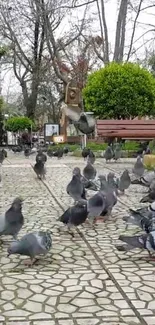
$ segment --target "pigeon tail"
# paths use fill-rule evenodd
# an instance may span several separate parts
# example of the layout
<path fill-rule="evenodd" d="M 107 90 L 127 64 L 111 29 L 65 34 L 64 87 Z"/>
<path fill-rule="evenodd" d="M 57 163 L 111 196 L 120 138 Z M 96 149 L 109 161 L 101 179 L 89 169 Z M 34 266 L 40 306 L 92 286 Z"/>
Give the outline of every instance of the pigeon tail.
<path fill-rule="evenodd" d="M 136 248 L 142 248 L 140 249 L 144 248 L 144 242 L 141 235 L 139 236 L 130 236 L 120 235 L 119 237 L 119 241 L 120 240 L 126 243 L 131 247 Z"/>
<path fill-rule="evenodd" d="M 152 203 L 152 200 L 149 195 L 147 195 L 141 199 L 140 202 L 141 203 L 146 203 L 147 202 Z"/>

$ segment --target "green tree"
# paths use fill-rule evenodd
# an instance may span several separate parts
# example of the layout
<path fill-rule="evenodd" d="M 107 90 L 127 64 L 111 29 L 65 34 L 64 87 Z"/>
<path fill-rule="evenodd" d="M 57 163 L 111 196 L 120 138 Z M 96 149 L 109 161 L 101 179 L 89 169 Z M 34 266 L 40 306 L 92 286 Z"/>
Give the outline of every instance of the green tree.
<path fill-rule="evenodd" d="M 88 78 L 87 84 L 83 91 L 83 94 L 85 105 L 86 110 L 93 111 L 96 116 L 106 119 L 111 118 L 118 119 L 133 118 L 137 116 L 154 115 L 155 113 L 155 80 L 152 75 L 148 71 L 136 64 L 128 63 L 121 64 L 113 62 L 105 67 L 91 74 Z"/>
<path fill-rule="evenodd" d="M 7 120 L 5 126 L 8 131 L 15 132 L 22 131 L 26 129 L 30 130 L 32 125 L 33 128 L 34 126 L 34 124 L 32 120 L 27 117 L 21 116 L 23 117 L 19 116 L 21 117 L 12 117 Z"/>

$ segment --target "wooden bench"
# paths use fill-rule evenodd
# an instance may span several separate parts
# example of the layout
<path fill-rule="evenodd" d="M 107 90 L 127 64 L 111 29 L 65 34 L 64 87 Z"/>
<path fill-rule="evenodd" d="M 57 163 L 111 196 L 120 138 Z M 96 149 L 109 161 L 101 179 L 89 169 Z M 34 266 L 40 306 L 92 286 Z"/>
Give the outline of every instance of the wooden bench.
<path fill-rule="evenodd" d="M 96 135 L 97 139 L 110 138 L 134 139 L 151 139 L 155 138 L 155 120 L 97 120 L 96 123 Z"/>

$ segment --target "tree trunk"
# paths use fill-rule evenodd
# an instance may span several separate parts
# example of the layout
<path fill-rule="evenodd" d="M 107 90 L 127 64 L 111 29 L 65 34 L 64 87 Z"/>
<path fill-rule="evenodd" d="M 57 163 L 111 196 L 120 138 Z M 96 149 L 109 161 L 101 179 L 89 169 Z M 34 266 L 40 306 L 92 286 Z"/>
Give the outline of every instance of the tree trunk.
<path fill-rule="evenodd" d="M 114 54 L 113 61 L 117 62 L 121 62 L 123 59 L 124 50 L 125 38 L 125 34 L 126 18 L 127 14 L 128 0 L 121 0 L 121 2 L 118 17 L 116 29 L 115 44 Z"/>

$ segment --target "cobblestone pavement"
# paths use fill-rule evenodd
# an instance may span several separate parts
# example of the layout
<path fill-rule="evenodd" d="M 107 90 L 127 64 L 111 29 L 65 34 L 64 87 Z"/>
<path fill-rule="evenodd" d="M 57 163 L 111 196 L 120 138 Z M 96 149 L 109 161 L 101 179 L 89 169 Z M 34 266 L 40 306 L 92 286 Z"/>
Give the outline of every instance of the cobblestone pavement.
<path fill-rule="evenodd" d="M 57 219 L 73 200 L 66 194 L 66 186 L 70 179 L 72 170 L 74 166 L 85 167 L 82 159 L 67 157 L 59 161 L 55 158 L 48 159 L 47 166 L 47 176 L 44 184 L 37 180 L 31 166 L 34 158 L 26 159 L 21 155 L 9 154 L 8 160 L 5 160 L 3 167 L 3 186 L 0 190 L 0 213 L 4 212 L 15 196 L 21 195 L 24 199 L 23 212 L 25 219 L 25 224 L 19 237 L 27 232 L 40 229 L 44 230 L 50 228 L 53 234 L 53 247 L 47 257 L 40 259 L 39 263 L 32 268 L 26 268 L 23 264 L 24 257 L 13 255 L 8 259 L 6 252 L 11 237 L 4 238 L 0 248 L 0 325 L 85 325 L 97 325 L 101 324 L 118 325 L 155 324 L 155 279 L 154 262 L 148 262 L 140 257 L 146 256 L 146 252 L 133 251 L 126 254 L 117 251 L 114 246 L 120 233 L 125 230 L 122 218 L 126 213 L 129 207 L 140 207 L 139 200 L 145 190 L 135 185 L 131 186 L 125 195 L 121 197 L 113 212 L 113 218 L 105 223 L 100 223 L 91 229 L 88 225 L 81 226 L 72 240 Z M 102 159 L 98 159 L 95 165 L 99 173 L 106 173 L 113 169 L 118 174 L 125 168 L 132 169 L 133 161 L 105 164 Z"/>

